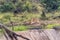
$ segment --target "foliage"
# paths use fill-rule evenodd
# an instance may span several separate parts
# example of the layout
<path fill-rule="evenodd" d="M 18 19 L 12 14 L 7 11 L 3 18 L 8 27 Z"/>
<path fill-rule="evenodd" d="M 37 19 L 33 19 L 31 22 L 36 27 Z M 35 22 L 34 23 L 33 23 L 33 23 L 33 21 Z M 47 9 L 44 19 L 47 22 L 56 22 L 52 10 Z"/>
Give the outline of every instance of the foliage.
<path fill-rule="evenodd" d="M 4 4 L 0 6 L 0 12 L 7 12 L 15 10 L 14 9 L 14 7 L 12 3 L 4 3 Z"/>
<path fill-rule="evenodd" d="M 0 22 L 5 23 L 3 24 L 7 24 L 11 21 L 9 20 L 10 18 L 12 22 L 18 22 L 19 23 L 20 21 L 21 24 L 25 21 L 31 20 L 31 18 L 36 18 L 34 17 L 39 18 L 40 16 L 40 14 L 35 13 L 37 14 L 25 12 L 21 14 L 17 14 L 18 17 L 14 17 L 13 13 L 8 12 L 6 13 L 0 13 Z"/>
<path fill-rule="evenodd" d="M 48 24 L 46 27 L 46 29 L 51 29 L 56 26 L 60 26 L 60 24 Z"/>
<path fill-rule="evenodd" d="M 49 12 L 54 11 L 57 9 L 58 9 L 59 5 L 58 6 L 58 1 L 56 0 L 42 0 L 40 1 L 43 6 L 45 9 L 46 10 Z"/>
<path fill-rule="evenodd" d="M 26 0 L 27 1 L 21 1 L 17 0 L 16 4 L 15 2 L 14 4 L 12 1 L 7 2 L 7 1 L 3 3 L 5 4 L 1 4 L 0 8 L 0 12 L 8 12 L 15 11 L 13 10 L 19 9 L 20 12 L 28 11 L 29 12 L 33 11 L 33 9 L 36 9 L 34 5 L 33 7 L 33 3 L 32 5 L 31 2 Z M 17 11 L 18 11 L 19 10 L 17 10 Z"/>
<path fill-rule="evenodd" d="M 19 25 L 21 26 L 14 26 L 14 31 L 23 31 L 27 30 L 27 26 Z"/>
<path fill-rule="evenodd" d="M 19 8 L 20 10 L 20 12 L 28 11 L 29 12 L 33 11 L 31 12 L 35 11 L 33 12 L 38 11 L 40 10 L 36 8 L 38 7 L 36 6 L 40 7 L 37 5 L 43 4 L 42 5 L 44 6 L 42 7 L 46 9 L 43 9 L 46 11 L 47 9 L 47 12 L 51 12 L 56 10 L 60 8 L 60 0 L 39 0 L 41 2 L 39 4 L 35 3 L 36 2 L 30 2 L 33 0 L 29 1 L 31 0 L 8 0 L 10 1 L 6 0 L 8 1 L 5 0 L 2 5 L 0 2 L 0 11 L 3 12 L 7 12 L 14 11 L 14 10 Z M 38 4 L 36 5 L 34 4 Z M 36 1 L 37 1 L 37 0 L 36 0 Z"/>
<path fill-rule="evenodd" d="M 35 3 L 35 2 L 32 2 L 28 0 L 18 0 L 15 3 L 13 2 L 14 0 L 10 0 L 9 2 L 5 1 L 3 4 L 0 4 L 0 12 L 4 12 L 4 13 L 0 13 L 0 22 L 4 23 L 4 24 L 8 24 L 9 23 L 9 20 L 11 18 L 11 21 L 15 23 L 16 22 L 16 23 L 21 23 L 22 24 L 23 22 L 31 20 L 31 18 L 41 18 L 45 20 L 45 19 L 52 18 L 53 16 L 51 13 L 50 14 L 41 13 L 41 10 L 43 10 L 45 13 L 47 9 L 47 12 L 52 12 L 58 9 L 60 10 L 60 2 L 58 2 L 59 0 L 40 0 L 40 3 Z M 20 29 L 20 26 L 17 26 L 13 29 L 17 31 L 19 30 L 25 30 L 26 28 L 24 26 L 21 26 L 21 29 Z M 17 14 L 17 16 L 16 17 L 14 17 L 12 12 L 14 12 L 16 10 L 23 14 Z M 47 28 L 53 28 L 53 26 L 55 26 L 55 24 L 49 24 L 49 25 L 47 25 Z M 60 15 L 59 12 L 58 13 L 55 12 L 56 14 L 54 14 L 54 16 L 59 16 Z M 35 13 L 36 11 L 39 11 L 40 12 L 40 14 L 39 13 Z M 43 7 L 40 7 L 40 4 L 43 5 Z M 6 12 L 9 12 L 9 13 L 6 13 Z M 44 9 L 44 8 L 46 8 Z M 1 14 L 3 14 L 1 15 Z M 37 0 L 36 0 L 37 1 Z M 38 7 L 38 8 L 37 8 Z M 42 8 L 43 8 L 43 9 Z M 18 9 L 18 10 L 17 9 Z M 11 12 L 11 13 L 10 13 Z M 58 14 L 58 15 L 57 15 Z M 48 17 L 48 18 L 47 17 Z"/>

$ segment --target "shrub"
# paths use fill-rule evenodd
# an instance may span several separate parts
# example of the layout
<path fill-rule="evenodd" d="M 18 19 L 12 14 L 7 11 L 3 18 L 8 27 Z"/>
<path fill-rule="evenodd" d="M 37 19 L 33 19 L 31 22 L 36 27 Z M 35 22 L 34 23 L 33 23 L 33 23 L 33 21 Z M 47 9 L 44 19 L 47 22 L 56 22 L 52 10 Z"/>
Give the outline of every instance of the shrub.
<path fill-rule="evenodd" d="M 60 24 L 50 24 L 46 26 L 47 29 L 51 29 L 56 26 L 60 26 Z"/>
<path fill-rule="evenodd" d="M 4 3 L 4 4 L 0 6 L 0 12 L 6 12 L 14 10 L 14 7 L 12 3 Z"/>
<path fill-rule="evenodd" d="M 27 26 L 20 25 L 22 26 L 14 26 L 14 31 L 23 31 L 27 30 Z"/>

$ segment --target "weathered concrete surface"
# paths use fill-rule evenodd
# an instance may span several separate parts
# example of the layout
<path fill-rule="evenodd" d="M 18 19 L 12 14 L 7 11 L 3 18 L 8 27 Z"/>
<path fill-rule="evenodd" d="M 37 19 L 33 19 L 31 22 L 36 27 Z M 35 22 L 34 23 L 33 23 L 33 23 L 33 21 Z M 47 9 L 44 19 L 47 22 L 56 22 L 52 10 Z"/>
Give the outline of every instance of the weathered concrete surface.
<path fill-rule="evenodd" d="M 44 29 L 40 29 L 38 30 L 34 29 L 34 30 L 23 31 L 19 32 L 21 31 L 17 32 L 16 33 L 28 38 L 31 40 L 60 40 L 60 31 L 59 31 L 52 29 L 46 29 L 42 30 Z M 1 39 L 0 40 L 5 40 L 4 36 L 3 38 L 1 37 L 0 37 Z M 20 38 L 17 39 L 21 40 L 25 40 L 26 39 Z"/>

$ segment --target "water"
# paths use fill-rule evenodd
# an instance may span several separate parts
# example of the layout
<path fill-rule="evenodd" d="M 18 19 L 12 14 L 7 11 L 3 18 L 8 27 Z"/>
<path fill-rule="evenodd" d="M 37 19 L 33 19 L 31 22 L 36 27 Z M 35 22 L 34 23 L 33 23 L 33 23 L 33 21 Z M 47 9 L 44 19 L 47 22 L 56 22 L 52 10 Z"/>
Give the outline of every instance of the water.
<path fill-rule="evenodd" d="M 29 38 L 31 40 L 60 40 L 60 29 L 59 31 L 52 29 L 45 29 L 41 30 L 41 29 L 36 30 L 38 29 L 34 29 L 32 30 L 24 31 L 16 32 L 19 34 L 24 36 L 25 37 Z M 4 36 L 2 35 L 4 34 L 0 34 L 0 40 L 6 40 Z M 19 38 L 19 40 L 23 40 L 25 39 Z"/>

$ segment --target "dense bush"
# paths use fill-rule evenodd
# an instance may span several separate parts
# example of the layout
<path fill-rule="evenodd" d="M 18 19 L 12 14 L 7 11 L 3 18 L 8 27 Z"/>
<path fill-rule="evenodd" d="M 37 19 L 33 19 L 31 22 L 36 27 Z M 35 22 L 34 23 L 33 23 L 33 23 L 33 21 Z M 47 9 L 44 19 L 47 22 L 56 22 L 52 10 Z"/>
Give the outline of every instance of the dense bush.
<path fill-rule="evenodd" d="M 59 5 L 58 4 L 58 0 L 42 0 L 40 1 L 43 6 L 45 9 L 46 10 L 49 12 L 54 11 L 57 9 L 58 9 Z"/>
<path fill-rule="evenodd" d="M 0 12 L 4 12 L 13 11 L 14 9 L 14 7 L 12 3 L 4 3 L 4 4 L 0 6 Z"/>
<path fill-rule="evenodd" d="M 14 3 L 11 1 L 8 3 L 8 2 L 4 2 L 5 3 L 0 5 L 0 12 L 11 12 L 11 11 L 17 10 L 18 11 L 19 10 L 19 12 L 24 12 L 24 11 L 28 11 L 29 12 L 33 11 L 33 9 L 36 9 L 36 7 L 35 6 L 33 6 L 33 4 L 29 1 L 26 0 L 26 1 L 19 1 L 17 0 L 17 2 L 16 3 Z M 18 9 L 18 10 L 17 9 Z"/>

